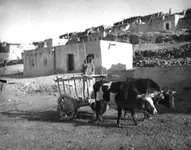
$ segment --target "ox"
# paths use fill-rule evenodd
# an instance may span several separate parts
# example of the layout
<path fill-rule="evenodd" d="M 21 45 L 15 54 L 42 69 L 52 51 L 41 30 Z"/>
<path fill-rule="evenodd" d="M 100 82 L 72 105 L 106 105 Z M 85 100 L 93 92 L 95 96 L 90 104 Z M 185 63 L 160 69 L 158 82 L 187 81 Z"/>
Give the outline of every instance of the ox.
<path fill-rule="evenodd" d="M 170 90 L 170 86 L 169 89 L 166 91 L 162 91 L 160 87 L 157 83 L 152 80 L 147 78 L 148 79 L 138 78 L 127 78 L 126 82 L 131 82 L 133 87 L 132 87 L 137 94 L 137 95 L 144 94 L 147 92 L 152 93 L 151 96 L 153 100 L 155 105 L 158 104 L 160 104 L 166 107 L 167 108 L 175 108 L 174 95 L 177 92 L 175 91 Z M 143 117 L 145 118 L 145 117 L 149 118 L 148 114 L 147 116 Z M 126 113 L 126 111 L 124 115 L 125 117 Z"/>
<path fill-rule="evenodd" d="M 162 91 L 160 87 L 157 83 L 150 79 L 136 78 L 127 78 L 126 82 L 131 82 L 132 87 L 137 94 L 145 94 L 148 90 L 150 94 L 151 93 L 152 93 L 154 102 L 155 104 L 159 104 L 163 105 L 168 108 L 175 108 L 174 100 L 174 96 L 173 94 L 177 92 L 175 91 L 171 91 L 169 87 L 168 91 Z"/>

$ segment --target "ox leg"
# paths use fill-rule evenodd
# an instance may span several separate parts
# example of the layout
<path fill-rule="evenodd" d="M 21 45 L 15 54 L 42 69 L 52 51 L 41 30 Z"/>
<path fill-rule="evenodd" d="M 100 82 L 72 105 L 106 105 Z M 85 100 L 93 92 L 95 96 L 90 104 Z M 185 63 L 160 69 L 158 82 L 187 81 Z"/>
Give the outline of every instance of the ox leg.
<path fill-rule="evenodd" d="M 101 105 L 100 101 L 96 101 L 96 117 L 95 121 L 99 121 L 98 122 L 101 120 L 100 117 L 101 119 L 100 115 L 101 109 Z"/>
<path fill-rule="evenodd" d="M 144 116 L 143 121 L 150 119 L 150 116 L 148 112 L 144 111 L 143 110 Z"/>
<path fill-rule="evenodd" d="M 117 123 L 117 127 L 121 127 L 123 125 L 120 124 L 120 120 L 122 113 L 122 108 L 118 107 L 118 114 Z"/>
<path fill-rule="evenodd" d="M 100 101 L 100 105 L 99 116 L 99 121 L 103 121 L 103 116 L 102 116 L 104 112 L 103 113 L 104 105 L 104 101 Z"/>
<path fill-rule="evenodd" d="M 133 120 L 135 125 L 139 125 L 138 124 L 135 118 L 135 112 L 133 108 L 132 110 L 130 110 Z"/>
<path fill-rule="evenodd" d="M 90 124 L 92 122 L 96 122 L 100 119 L 97 118 L 99 118 L 100 106 L 99 107 L 100 102 L 98 101 L 96 101 L 95 104 L 95 111 L 94 109 L 95 113 L 95 119 L 93 116 L 93 119 L 89 120 Z"/>
<path fill-rule="evenodd" d="M 127 114 L 127 110 L 124 110 L 124 116 L 125 118 Z"/>

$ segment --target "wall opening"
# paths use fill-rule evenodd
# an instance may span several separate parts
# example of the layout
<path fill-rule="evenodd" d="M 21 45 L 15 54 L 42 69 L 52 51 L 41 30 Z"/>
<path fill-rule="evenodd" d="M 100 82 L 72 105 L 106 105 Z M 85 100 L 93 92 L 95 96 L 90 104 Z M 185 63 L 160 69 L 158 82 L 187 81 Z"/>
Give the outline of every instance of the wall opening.
<path fill-rule="evenodd" d="M 67 67 L 69 72 L 74 71 L 74 54 L 68 54 L 67 57 Z"/>
<path fill-rule="evenodd" d="M 166 23 L 166 30 L 169 30 L 169 23 Z"/>
<path fill-rule="evenodd" d="M 164 30 L 170 30 L 171 26 L 170 22 L 165 22 L 164 25 Z"/>
<path fill-rule="evenodd" d="M 45 57 L 43 61 L 44 66 L 47 66 L 47 58 Z"/>
<path fill-rule="evenodd" d="M 35 63 L 34 64 L 34 59 L 32 59 L 31 62 L 31 66 L 34 67 Z"/>

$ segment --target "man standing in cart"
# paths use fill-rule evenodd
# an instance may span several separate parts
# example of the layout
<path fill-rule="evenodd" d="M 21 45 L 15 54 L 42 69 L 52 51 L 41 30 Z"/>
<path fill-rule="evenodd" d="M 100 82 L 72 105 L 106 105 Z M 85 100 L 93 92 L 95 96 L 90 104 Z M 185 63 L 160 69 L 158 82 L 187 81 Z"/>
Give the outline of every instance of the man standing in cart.
<path fill-rule="evenodd" d="M 88 75 L 94 75 L 95 73 L 95 66 L 94 65 L 92 56 L 87 56 L 86 60 L 84 62 L 82 70 L 83 74 Z"/>

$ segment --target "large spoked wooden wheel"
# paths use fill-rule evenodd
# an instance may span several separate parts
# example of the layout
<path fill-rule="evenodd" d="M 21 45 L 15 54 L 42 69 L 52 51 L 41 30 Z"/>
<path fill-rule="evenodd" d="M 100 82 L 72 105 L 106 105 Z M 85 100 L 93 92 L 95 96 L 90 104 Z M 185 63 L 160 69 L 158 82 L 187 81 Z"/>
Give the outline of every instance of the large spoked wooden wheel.
<path fill-rule="evenodd" d="M 75 99 L 67 95 L 61 95 L 58 99 L 58 105 L 57 109 L 58 111 L 60 116 L 60 120 L 71 120 L 75 118 L 77 114 L 78 109 L 78 105 Z"/>

